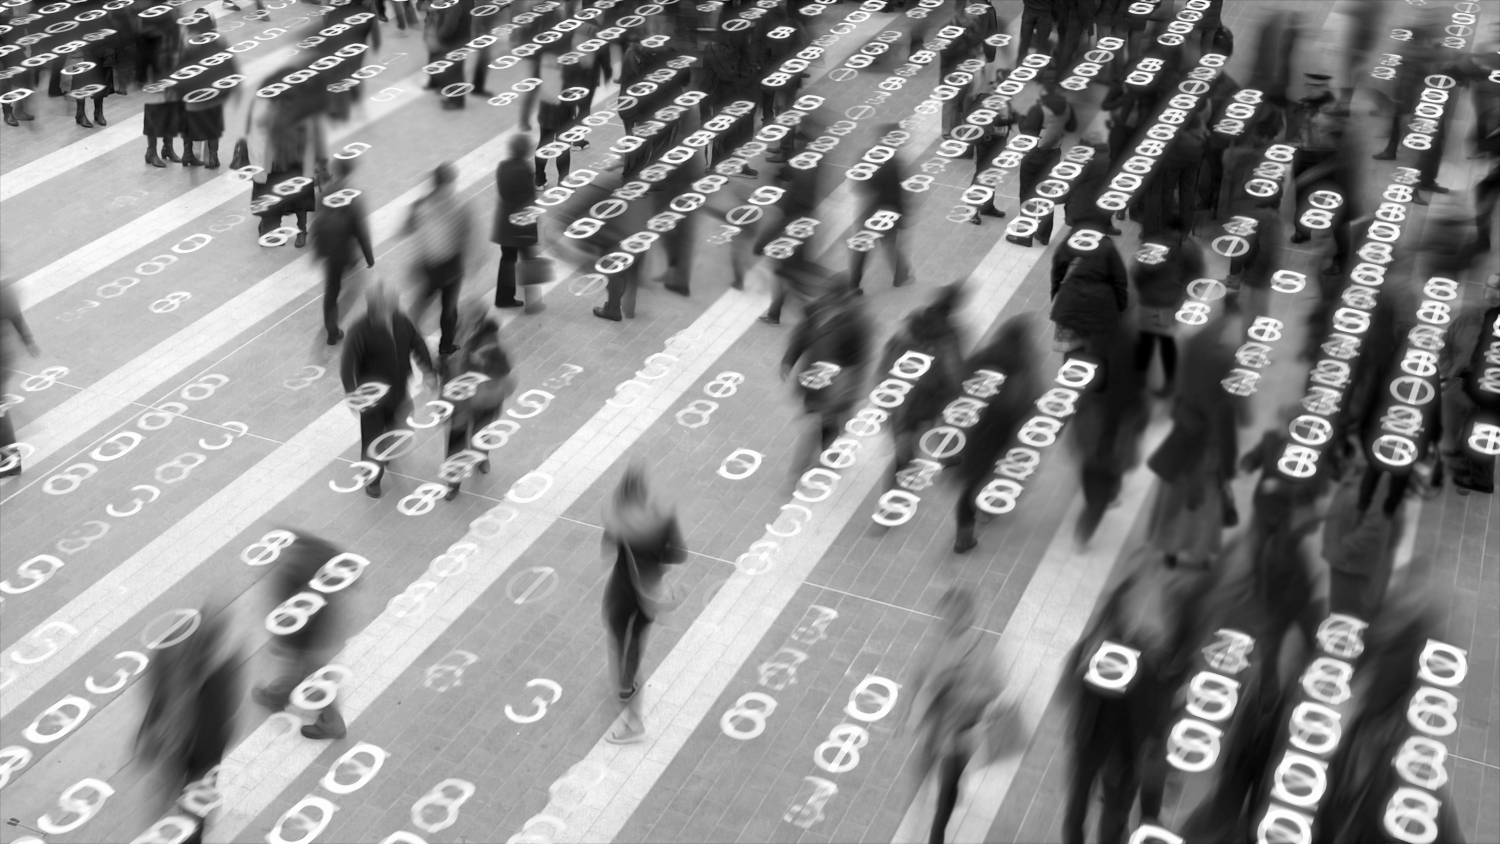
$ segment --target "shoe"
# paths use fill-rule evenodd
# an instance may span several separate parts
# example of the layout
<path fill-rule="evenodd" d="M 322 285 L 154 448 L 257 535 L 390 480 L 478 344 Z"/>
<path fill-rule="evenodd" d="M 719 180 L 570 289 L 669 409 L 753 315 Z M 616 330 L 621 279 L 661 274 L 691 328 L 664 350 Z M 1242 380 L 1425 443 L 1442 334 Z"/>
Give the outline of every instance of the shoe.
<path fill-rule="evenodd" d="M 1050 235 L 1045 236 L 1038 236 L 1037 240 L 1043 247 L 1050 245 Z"/>
<path fill-rule="evenodd" d="M 546 188 L 548 183 L 545 179 L 534 181 L 535 188 L 539 190 Z"/>
<path fill-rule="evenodd" d="M 588 140 L 580 140 L 572 143 L 572 149 L 580 151 L 590 148 L 590 144 Z"/>
<path fill-rule="evenodd" d="M 778 154 L 776 155 L 771 155 L 767 157 L 767 162 L 779 164 L 785 163 L 789 160 L 785 157 Z"/>
<path fill-rule="evenodd" d="M 857 287 L 852 290 L 852 295 L 859 296 L 863 297 L 864 291 L 860 288 Z"/>
<path fill-rule="evenodd" d="M 594 307 L 593 314 L 597 317 L 608 320 L 617 322 L 622 320 L 622 314 L 618 311 L 612 311 L 604 307 Z"/>
<path fill-rule="evenodd" d="M 473 89 L 468 93 L 472 96 L 483 98 L 489 98 L 495 96 L 495 94 L 489 90 L 479 89 Z"/>
<path fill-rule="evenodd" d="M 779 317 L 767 313 L 759 316 L 758 321 L 769 325 L 776 326 L 780 325 Z"/>
<path fill-rule="evenodd" d="M 1006 212 L 995 209 L 991 206 L 987 205 L 980 208 L 980 215 L 994 217 L 1000 219 L 1006 218 L 1007 214 Z"/>
<path fill-rule="evenodd" d="M 1105 234 L 1112 236 L 1119 236 L 1123 233 L 1120 229 L 1110 224 L 1105 230 Z"/>
<path fill-rule="evenodd" d="M 738 290 L 744 290 L 744 285 L 743 278 L 735 278 L 731 283 L 731 288 Z"/>
<path fill-rule="evenodd" d="M 15 127 L 19 126 L 19 123 L 13 113 L 9 110 L 7 110 L 4 115 L 4 121 L 7 125 Z"/>
<path fill-rule="evenodd" d="M 183 167 L 194 167 L 201 166 L 202 162 L 197 157 L 190 146 L 184 153 L 181 163 Z"/>
<path fill-rule="evenodd" d="M 338 731 L 337 733 L 329 731 L 316 724 L 303 726 L 300 731 L 303 737 L 313 740 L 321 740 L 325 739 L 336 740 L 340 740 L 346 737 L 348 731 L 344 730 Z"/>
<path fill-rule="evenodd" d="M 506 300 L 497 300 L 495 304 L 495 308 L 517 308 L 524 307 L 525 303 L 515 298 L 513 298 Z"/>
<path fill-rule="evenodd" d="M 1393 152 L 1387 151 L 1383 151 L 1372 156 L 1372 160 L 1383 161 L 1396 160 L 1396 154 Z"/>
<path fill-rule="evenodd" d="M 967 553 L 977 547 L 977 539 L 970 533 L 960 534 L 955 540 L 953 548 L 955 553 L 962 554 Z"/>
<path fill-rule="evenodd" d="M 79 112 L 76 116 L 75 120 L 76 124 L 84 128 L 94 128 L 94 125 L 83 112 Z"/>
<path fill-rule="evenodd" d="M 381 498 L 382 494 L 382 490 L 379 482 L 366 485 L 365 492 L 368 497 L 375 499 Z"/>
<path fill-rule="evenodd" d="M 1447 194 L 1451 192 L 1449 188 L 1439 185 L 1435 183 L 1421 184 L 1417 186 L 1418 190 L 1424 190 L 1436 194 Z"/>
<path fill-rule="evenodd" d="M 332 346 L 336 345 L 341 341 L 344 336 L 344 332 L 341 330 L 336 330 L 336 332 L 328 335 L 327 340 L 327 345 Z"/>
<path fill-rule="evenodd" d="M 145 162 L 149 165 L 159 168 L 165 168 L 167 165 L 157 153 L 154 149 L 147 152 L 145 158 Z"/>
<path fill-rule="evenodd" d="M 898 288 L 912 284 L 912 280 L 910 276 L 903 279 L 893 281 L 893 287 Z"/>
<path fill-rule="evenodd" d="M 678 295 L 685 297 L 689 297 L 690 293 L 688 288 L 669 284 L 664 284 L 665 289 Z"/>
<path fill-rule="evenodd" d="M 180 164 L 181 160 L 172 148 L 170 144 L 164 143 L 160 155 L 163 160 Z"/>
<path fill-rule="evenodd" d="M 490 463 L 488 458 L 484 458 L 477 466 L 478 471 L 482 474 L 488 474 L 490 470 Z"/>
<path fill-rule="evenodd" d="M 205 169 L 212 170 L 218 169 L 221 165 L 218 153 L 217 146 L 209 146 L 206 159 L 203 165 Z"/>
<path fill-rule="evenodd" d="M 459 490 L 459 485 L 450 485 L 444 497 L 444 501 L 452 501 L 457 497 Z"/>
<path fill-rule="evenodd" d="M 96 108 L 94 111 L 93 122 L 99 126 L 107 126 L 108 122 L 105 117 L 101 109 Z"/>
<path fill-rule="evenodd" d="M 759 177 L 759 172 L 749 167 L 743 167 L 739 175 L 751 178 Z"/>
<path fill-rule="evenodd" d="M 442 110 L 461 110 L 465 109 L 464 101 L 460 98 L 456 97 L 442 102 Z"/>
<path fill-rule="evenodd" d="M 1336 262 L 1333 262 L 1322 268 L 1322 274 L 1330 276 L 1336 276 L 1342 274 L 1343 270 L 1342 265 Z"/>
<path fill-rule="evenodd" d="M 1310 234 L 1298 232 L 1299 233 L 1294 233 L 1290 239 L 1290 242 L 1296 244 L 1308 242 L 1310 239 Z"/>
<path fill-rule="evenodd" d="M 982 225 L 982 214 L 975 214 L 970 218 L 970 223 L 977 226 Z"/>
<path fill-rule="evenodd" d="M 644 730 L 633 729 L 625 724 L 609 733 L 605 738 L 608 743 L 616 745 L 624 745 L 640 743 L 644 741 L 646 737 Z"/>
<path fill-rule="evenodd" d="M 307 240 L 307 232 L 299 230 L 294 241 L 294 246 L 297 248 L 301 248 L 305 247 Z"/>
<path fill-rule="evenodd" d="M 22 473 L 22 465 L 18 462 L 16 465 L 5 471 L 0 473 L 0 478 L 19 477 Z"/>

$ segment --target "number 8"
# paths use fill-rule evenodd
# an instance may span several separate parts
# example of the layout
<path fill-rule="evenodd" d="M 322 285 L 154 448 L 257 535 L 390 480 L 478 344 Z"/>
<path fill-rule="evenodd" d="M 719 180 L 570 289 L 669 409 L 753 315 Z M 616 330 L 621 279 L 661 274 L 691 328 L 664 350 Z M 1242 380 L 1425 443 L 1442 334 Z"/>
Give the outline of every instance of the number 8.
<path fill-rule="evenodd" d="M 43 491 L 51 495 L 64 495 L 75 491 L 84 481 L 98 473 L 98 467 L 89 463 L 80 463 L 68 467 L 62 472 L 47 479 L 43 486 Z M 82 474 L 75 474 L 75 470 L 80 470 Z M 54 483 L 61 479 L 62 483 Z"/>
<path fill-rule="evenodd" d="M 398 505 L 398 511 L 407 516 L 419 516 L 427 513 L 434 509 L 436 501 L 448 492 L 448 488 L 445 484 L 431 483 L 423 483 L 414 492 L 401 499 Z"/>
<path fill-rule="evenodd" d="M 1330 228 L 1332 223 L 1332 215 L 1329 211 L 1317 208 L 1313 208 L 1306 211 L 1300 219 L 1301 224 L 1308 228 L 1312 228 L 1321 230 Z"/>
<path fill-rule="evenodd" d="M 326 195 L 323 200 L 323 204 L 328 207 L 334 208 L 347 206 L 353 199 L 360 195 L 361 191 L 352 189 L 343 189 L 336 192 Z"/>

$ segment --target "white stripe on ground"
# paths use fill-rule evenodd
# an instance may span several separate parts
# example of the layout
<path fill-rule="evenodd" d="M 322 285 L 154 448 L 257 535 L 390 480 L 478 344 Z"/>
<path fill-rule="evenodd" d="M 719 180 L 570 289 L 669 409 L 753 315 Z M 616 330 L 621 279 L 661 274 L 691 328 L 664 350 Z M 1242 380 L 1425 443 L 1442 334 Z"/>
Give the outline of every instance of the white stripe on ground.
<path fill-rule="evenodd" d="M 777 564 L 768 572 L 754 577 L 737 570 L 724 584 L 646 683 L 644 716 L 650 733 L 645 743 L 621 748 L 600 739 L 580 763 L 605 773 L 603 779 L 590 788 L 581 805 L 566 805 L 554 800 L 540 813 L 560 819 L 566 826 L 553 839 L 558 842 L 609 841 L 615 837 L 721 695 L 847 523 L 862 516 L 857 511 L 886 472 L 890 445 L 884 436 L 867 441 L 859 463 L 845 472 L 831 498 L 814 505 L 810 528 L 792 539 L 766 534 L 761 539 L 780 543 Z M 1020 248 L 1001 241 L 971 274 L 978 281 L 964 315 L 963 335 L 976 341 L 1003 309 L 1045 250 Z"/>
<path fill-rule="evenodd" d="M 694 338 L 673 350 L 681 361 L 673 375 L 660 381 L 657 389 L 635 407 L 605 405 L 533 471 L 550 475 L 554 483 L 539 501 L 513 507 L 519 514 L 500 535 L 487 540 L 471 532 L 461 539 L 479 546 L 462 575 L 440 580 L 425 574 L 419 581 L 435 586 L 418 608 L 403 618 L 389 606 L 332 661 L 352 668 L 354 677 L 341 688 L 342 715 L 352 725 L 387 688 L 520 557 L 586 491 L 751 327 L 767 302 L 766 296 L 730 291 L 725 293 L 680 336 Z M 212 826 L 209 841 L 231 841 L 320 756 L 326 745 L 305 740 L 268 720 L 233 750 L 226 761 L 225 815 Z M 334 410 L 345 417 L 337 421 L 349 443 L 351 424 L 346 411 Z"/>
<path fill-rule="evenodd" d="M 36 306 L 130 254 L 213 211 L 223 204 L 249 192 L 251 183 L 226 173 L 153 209 L 139 217 L 20 279 L 16 285 L 16 295 L 22 302 L 23 310 Z M 421 96 L 420 84 L 423 74 L 414 74 L 401 82 L 403 93 L 389 101 L 369 104 L 364 116 L 348 124 L 334 127 L 330 135 L 330 143 L 337 144 Z"/>

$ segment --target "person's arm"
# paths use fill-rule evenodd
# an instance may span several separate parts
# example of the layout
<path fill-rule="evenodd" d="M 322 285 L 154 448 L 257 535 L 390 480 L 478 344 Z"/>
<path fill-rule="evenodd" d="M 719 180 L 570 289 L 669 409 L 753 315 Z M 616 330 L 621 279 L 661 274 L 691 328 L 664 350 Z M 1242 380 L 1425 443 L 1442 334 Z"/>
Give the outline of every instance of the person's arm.
<path fill-rule="evenodd" d="M 364 213 L 363 205 L 357 204 L 361 201 L 357 197 L 353 202 L 356 206 L 352 209 L 354 222 L 354 236 L 359 245 L 368 267 L 373 267 L 375 263 L 371 238 L 369 232 L 368 221 Z"/>
<path fill-rule="evenodd" d="M 1118 250 L 1111 250 L 1107 260 L 1109 264 L 1110 281 L 1113 288 L 1117 305 L 1119 311 L 1124 312 L 1129 306 L 1129 285 L 1128 274 Z"/>

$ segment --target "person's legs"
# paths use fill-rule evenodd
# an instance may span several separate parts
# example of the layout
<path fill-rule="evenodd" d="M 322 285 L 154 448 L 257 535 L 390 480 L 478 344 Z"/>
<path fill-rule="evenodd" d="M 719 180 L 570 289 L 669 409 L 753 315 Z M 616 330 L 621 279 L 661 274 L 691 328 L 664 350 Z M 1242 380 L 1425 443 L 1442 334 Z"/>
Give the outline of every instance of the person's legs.
<path fill-rule="evenodd" d="M 886 233 L 881 240 L 887 251 L 887 255 L 892 264 L 894 276 L 893 281 L 893 286 L 900 287 L 910 283 L 910 268 L 903 250 L 901 248 L 901 224 L 899 223 Z M 1050 218 L 1046 229 L 1050 232 Z"/>
<path fill-rule="evenodd" d="M 867 252 L 851 249 L 848 267 L 848 280 L 851 288 L 856 291 L 861 290 L 861 285 Z"/>
<path fill-rule="evenodd" d="M 449 281 L 440 288 L 441 301 L 439 353 L 445 355 L 457 352 L 456 337 L 458 318 L 458 302 L 461 290 L 461 277 Z"/>
<path fill-rule="evenodd" d="M 1071 781 L 1061 824 L 1061 836 L 1064 844 L 1084 844 L 1084 826 L 1088 812 L 1094 780 L 1104 761 L 1104 754 L 1091 735 L 1085 745 L 1074 749 Z"/>
<path fill-rule="evenodd" d="M 515 307 L 521 304 L 517 298 L 516 272 L 521 253 L 522 247 L 501 246 L 501 256 L 498 268 L 494 300 L 496 308 Z"/>
<path fill-rule="evenodd" d="M 381 481 L 385 472 L 385 461 L 376 460 L 369 455 L 374 442 L 393 427 L 394 418 L 399 410 L 399 404 L 386 408 L 377 405 L 366 410 L 360 415 L 362 450 L 363 459 L 377 465 L 377 472 L 366 487 L 367 493 L 374 497 L 379 497 Z"/>
<path fill-rule="evenodd" d="M 961 777 L 968 762 L 967 755 L 956 752 L 944 756 L 940 761 L 938 767 L 938 789 L 936 809 L 929 839 L 932 844 L 944 844 L 947 826 L 957 802 Z"/>
<path fill-rule="evenodd" d="M 328 345 L 335 345 L 343 335 L 339 325 L 339 301 L 342 279 L 345 269 L 344 262 L 336 258 L 325 259 L 324 272 L 323 316 Z"/>
<path fill-rule="evenodd" d="M 980 487 L 978 481 L 972 481 L 964 486 L 958 497 L 955 509 L 956 532 L 955 551 L 963 553 L 974 547 L 977 543 L 974 533 L 977 514 L 975 499 Z"/>

